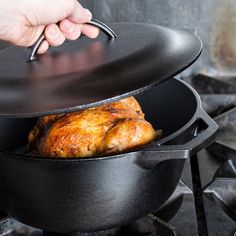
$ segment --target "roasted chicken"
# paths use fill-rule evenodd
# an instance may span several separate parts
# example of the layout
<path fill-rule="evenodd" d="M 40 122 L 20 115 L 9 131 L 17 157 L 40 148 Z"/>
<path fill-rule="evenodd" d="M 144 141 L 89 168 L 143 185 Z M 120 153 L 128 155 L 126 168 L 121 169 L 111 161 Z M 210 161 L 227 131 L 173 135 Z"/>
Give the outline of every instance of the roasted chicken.
<path fill-rule="evenodd" d="M 55 157 L 86 157 L 105 154 L 113 154 L 132 149 L 146 144 L 152 141 L 157 137 L 157 133 L 153 128 L 151 124 L 144 119 L 144 115 L 138 103 L 133 96 L 125 99 L 93 108 L 91 108 L 63 115 L 53 115 L 40 118 L 37 123 L 29 135 L 29 146 L 31 150 L 37 149 L 42 156 Z"/>

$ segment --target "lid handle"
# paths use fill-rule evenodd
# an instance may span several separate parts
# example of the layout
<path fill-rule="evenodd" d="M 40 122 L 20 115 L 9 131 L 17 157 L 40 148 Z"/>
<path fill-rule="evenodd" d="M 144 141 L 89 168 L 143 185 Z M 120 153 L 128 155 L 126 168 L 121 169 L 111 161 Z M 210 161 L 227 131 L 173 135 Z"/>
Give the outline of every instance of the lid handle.
<path fill-rule="evenodd" d="M 85 23 L 88 24 L 98 27 L 102 32 L 106 34 L 109 39 L 117 38 L 116 37 L 116 35 L 114 31 L 104 23 L 98 20 L 94 19 L 90 20 L 92 21 Z M 40 46 L 43 42 L 45 39 L 45 37 L 43 33 L 31 48 L 28 59 L 28 62 L 31 62 L 35 60 L 36 58 L 36 54 Z"/>

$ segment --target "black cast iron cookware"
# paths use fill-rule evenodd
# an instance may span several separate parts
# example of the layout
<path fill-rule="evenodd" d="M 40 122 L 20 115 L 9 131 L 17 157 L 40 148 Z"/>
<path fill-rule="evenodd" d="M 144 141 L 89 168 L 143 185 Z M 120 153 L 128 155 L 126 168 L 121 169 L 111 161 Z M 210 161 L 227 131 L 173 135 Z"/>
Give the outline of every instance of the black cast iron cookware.
<path fill-rule="evenodd" d="M 102 23 L 94 20 L 89 24 L 93 24 L 101 28 L 105 34 L 101 34 L 98 38 L 93 40 L 85 37 L 79 40 L 67 42 L 59 47 L 50 49 L 48 53 L 37 57 L 33 62 L 28 62 L 29 49 L 14 46 L 0 51 L 0 116 L 9 117 L 32 117 L 56 113 L 63 113 L 98 105 L 116 100 L 139 93 L 172 76 L 180 72 L 194 62 L 201 52 L 202 48 L 201 40 L 197 36 L 186 31 L 166 28 L 156 25 L 137 23 L 111 23 L 109 28 Z M 111 29 L 117 34 L 117 38 Z"/>
<path fill-rule="evenodd" d="M 101 230 L 125 224 L 137 219 L 160 207 L 170 196 L 176 187 L 180 177 L 185 160 L 189 155 L 207 146 L 214 136 L 217 126 L 211 118 L 202 110 L 199 97 L 193 89 L 182 81 L 175 79 L 171 79 L 150 90 L 136 96 L 146 115 L 146 119 L 150 121 L 156 129 L 162 128 L 166 137 L 141 149 L 111 156 L 80 159 L 53 159 L 29 157 L 23 154 L 13 154 L 14 150 L 26 145 L 28 132 L 36 120 L 32 119 L 0 119 L 0 177 L 0 210 L 24 223 L 49 231 L 64 233 L 79 231 L 88 232 Z"/>

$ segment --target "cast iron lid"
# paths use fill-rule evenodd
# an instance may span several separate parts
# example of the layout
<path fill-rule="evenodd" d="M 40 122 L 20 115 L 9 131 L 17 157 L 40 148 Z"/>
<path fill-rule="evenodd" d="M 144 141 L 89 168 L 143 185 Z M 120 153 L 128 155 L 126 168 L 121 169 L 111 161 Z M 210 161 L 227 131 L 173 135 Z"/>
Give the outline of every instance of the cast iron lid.
<path fill-rule="evenodd" d="M 89 39 L 85 37 L 75 41 L 66 42 L 61 46 L 56 48 L 52 48 L 44 55 L 37 56 L 36 60 L 29 62 L 28 60 L 30 49 L 13 46 L 0 51 L 0 116 L 5 117 L 31 117 L 59 113 L 64 113 L 99 105 L 136 94 L 150 88 L 158 83 L 175 75 L 183 70 L 194 62 L 200 54 L 202 49 L 202 44 L 200 39 L 195 35 L 185 31 L 166 28 L 156 25 L 137 23 L 112 23 L 108 26 L 116 33 L 117 37 L 108 37 L 110 34 L 103 30 L 104 24 L 98 25 L 106 34 L 100 33 L 99 37 L 95 39 Z"/>

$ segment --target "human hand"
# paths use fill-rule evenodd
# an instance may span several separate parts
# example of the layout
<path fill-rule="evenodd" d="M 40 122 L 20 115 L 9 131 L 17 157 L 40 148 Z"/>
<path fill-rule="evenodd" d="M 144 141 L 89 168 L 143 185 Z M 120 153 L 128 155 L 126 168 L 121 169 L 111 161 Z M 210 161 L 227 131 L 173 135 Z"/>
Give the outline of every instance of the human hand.
<path fill-rule="evenodd" d="M 91 20 L 92 16 L 91 12 L 81 6 L 77 0 L 4 0 L 0 0 L 0 39 L 10 42 L 19 46 L 23 46 L 27 47 L 32 46 L 43 32 L 44 32 L 46 39 L 39 48 L 38 53 L 45 53 L 49 46 L 60 46 L 66 39 L 73 40 L 77 39 L 82 33 L 91 38 L 97 37 L 99 31 L 96 27 L 83 23 L 85 23 Z"/>

